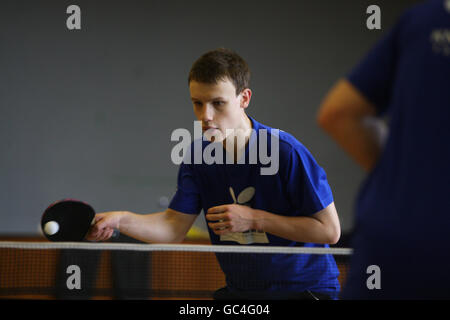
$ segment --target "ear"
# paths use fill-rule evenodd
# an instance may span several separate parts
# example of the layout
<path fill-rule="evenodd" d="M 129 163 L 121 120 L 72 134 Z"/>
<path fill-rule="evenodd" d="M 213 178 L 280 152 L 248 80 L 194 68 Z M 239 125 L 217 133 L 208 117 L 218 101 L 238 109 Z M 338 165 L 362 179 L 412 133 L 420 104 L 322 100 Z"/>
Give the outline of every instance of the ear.
<path fill-rule="evenodd" d="M 241 96 L 240 100 L 241 108 L 246 109 L 249 105 L 251 99 L 252 93 L 252 91 L 248 88 L 247 88 L 243 90 L 240 95 Z"/>

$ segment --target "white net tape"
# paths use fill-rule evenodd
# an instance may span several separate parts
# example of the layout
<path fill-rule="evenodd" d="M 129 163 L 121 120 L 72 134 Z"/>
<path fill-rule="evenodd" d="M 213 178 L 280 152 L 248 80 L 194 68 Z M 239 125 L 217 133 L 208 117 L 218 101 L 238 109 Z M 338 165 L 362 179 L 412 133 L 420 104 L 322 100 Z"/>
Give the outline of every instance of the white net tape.
<path fill-rule="evenodd" d="M 266 246 L 243 246 L 221 245 L 203 245 L 181 244 L 141 244 L 119 243 L 106 243 L 84 242 L 29 242 L 7 241 L 0 241 L 0 248 L 27 249 L 66 249 L 89 250 L 118 250 L 141 251 L 151 252 L 160 251 L 198 252 L 242 253 L 269 253 L 276 254 L 280 253 L 285 254 L 321 254 L 344 255 L 352 255 L 352 248 L 328 248 L 306 247 L 288 247 Z"/>

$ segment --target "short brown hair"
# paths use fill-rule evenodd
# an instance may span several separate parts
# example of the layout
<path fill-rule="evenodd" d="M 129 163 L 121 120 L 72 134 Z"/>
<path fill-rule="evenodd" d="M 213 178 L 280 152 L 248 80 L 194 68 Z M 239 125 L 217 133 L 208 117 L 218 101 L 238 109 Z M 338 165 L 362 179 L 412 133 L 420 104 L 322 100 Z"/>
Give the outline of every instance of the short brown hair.
<path fill-rule="evenodd" d="M 245 89 L 249 87 L 250 77 L 250 70 L 245 60 L 232 50 L 222 48 L 218 48 L 202 55 L 193 65 L 189 74 L 188 85 L 192 81 L 203 83 L 214 84 L 221 80 L 225 80 L 227 78 L 233 83 L 236 89 L 236 95 L 240 94 Z"/>

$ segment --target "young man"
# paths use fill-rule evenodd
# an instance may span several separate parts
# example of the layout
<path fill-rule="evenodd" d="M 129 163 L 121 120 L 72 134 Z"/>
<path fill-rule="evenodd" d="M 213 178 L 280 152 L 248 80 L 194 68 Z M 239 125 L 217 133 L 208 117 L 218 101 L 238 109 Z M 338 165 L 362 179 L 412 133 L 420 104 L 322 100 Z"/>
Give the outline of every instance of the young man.
<path fill-rule="evenodd" d="M 212 140 L 202 139 L 199 150 L 194 142 L 179 170 L 177 191 L 166 212 L 143 215 L 126 212 L 113 212 L 97 214 L 96 223 L 89 235 L 90 240 L 105 240 L 110 237 L 114 228 L 134 238 L 150 243 L 181 242 L 202 209 L 206 215 L 212 244 L 232 245 L 289 246 L 324 247 L 337 242 L 340 236 L 340 226 L 331 191 L 324 171 L 317 164 L 306 148 L 291 135 L 268 127 L 247 116 L 245 111 L 250 102 L 252 93 L 249 87 L 250 71 L 245 61 L 234 52 L 224 49 L 218 49 L 205 54 L 194 63 L 189 75 L 189 87 L 195 115 L 201 123 L 205 136 Z M 315 298 L 319 297 L 336 298 L 339 291 L 338 272 L 334 259 L 329 255 L 216 254 L 226 277 L 227 286 L 216 293 L 215 298 Z M 212 146 L 221 146 L 215 153 L 217 157 L 222 150 L 223 161 L 210 164 L 195 161 L 194 157 Z M 260 154 L 261 148 L 266 155 L 271 154 L 278 162 L 275 172 L 263 174 L 267 165 L 258 160 L 252 162 L 252 154 Z"/>

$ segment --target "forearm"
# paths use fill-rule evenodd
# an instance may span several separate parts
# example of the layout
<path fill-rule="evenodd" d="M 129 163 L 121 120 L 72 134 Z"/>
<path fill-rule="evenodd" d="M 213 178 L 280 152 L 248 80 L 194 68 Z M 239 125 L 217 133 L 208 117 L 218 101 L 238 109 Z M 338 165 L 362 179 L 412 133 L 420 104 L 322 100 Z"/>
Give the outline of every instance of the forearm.
<path fill-rule="evenodd" d="M 298 217 L 291 217 L 274 214 L 263 210 L 255 210 L 254 214 L 255 220 L 255 225 L 256 229 L 264 231 L 282 238 L 298 242 L 325 244 L 334 244 L 338 241 L 340 234 L 340 229 L 339 231 L 329 226 L 314 218 L 304 216 Z"/>
<path fill-rule="evenodd" d="M 348 80 L 342 79 L 332 88 L 325 98 L 320 107 L 317 118 L 319 126 L 323 128 L 353 159 L 367 171 L 371 170 L 375 165 L 378 160 L 387 132 L 387 126 L 376 117 L 377 111 L 376 107 L 356 88 Z"/>
<path fill-rule="evenodd" d="M 361 117 L 349 115 L 344 115 L 340 116 L 336 116 L 333 121 L 322 126 L 327 133 L 361 166 L 367 171 L 370 171 L 375 165 L 378 159 L 382 149 L 382 139 L 373 126 L 368 126 L 367 123 L 368 117 Z"/>
<path fill-rule="evenodd" d="M 166 212 L 162 212 L 147 214 L 138 214 L 126 211 L 125 211 L 120 220 L 119 227 L 119 231 L 124 234 L 138 240 L 149 243 L 166 243 L 181 242 L 184 238 L 185 233 L 178 229 L 176 224 Z"/>

